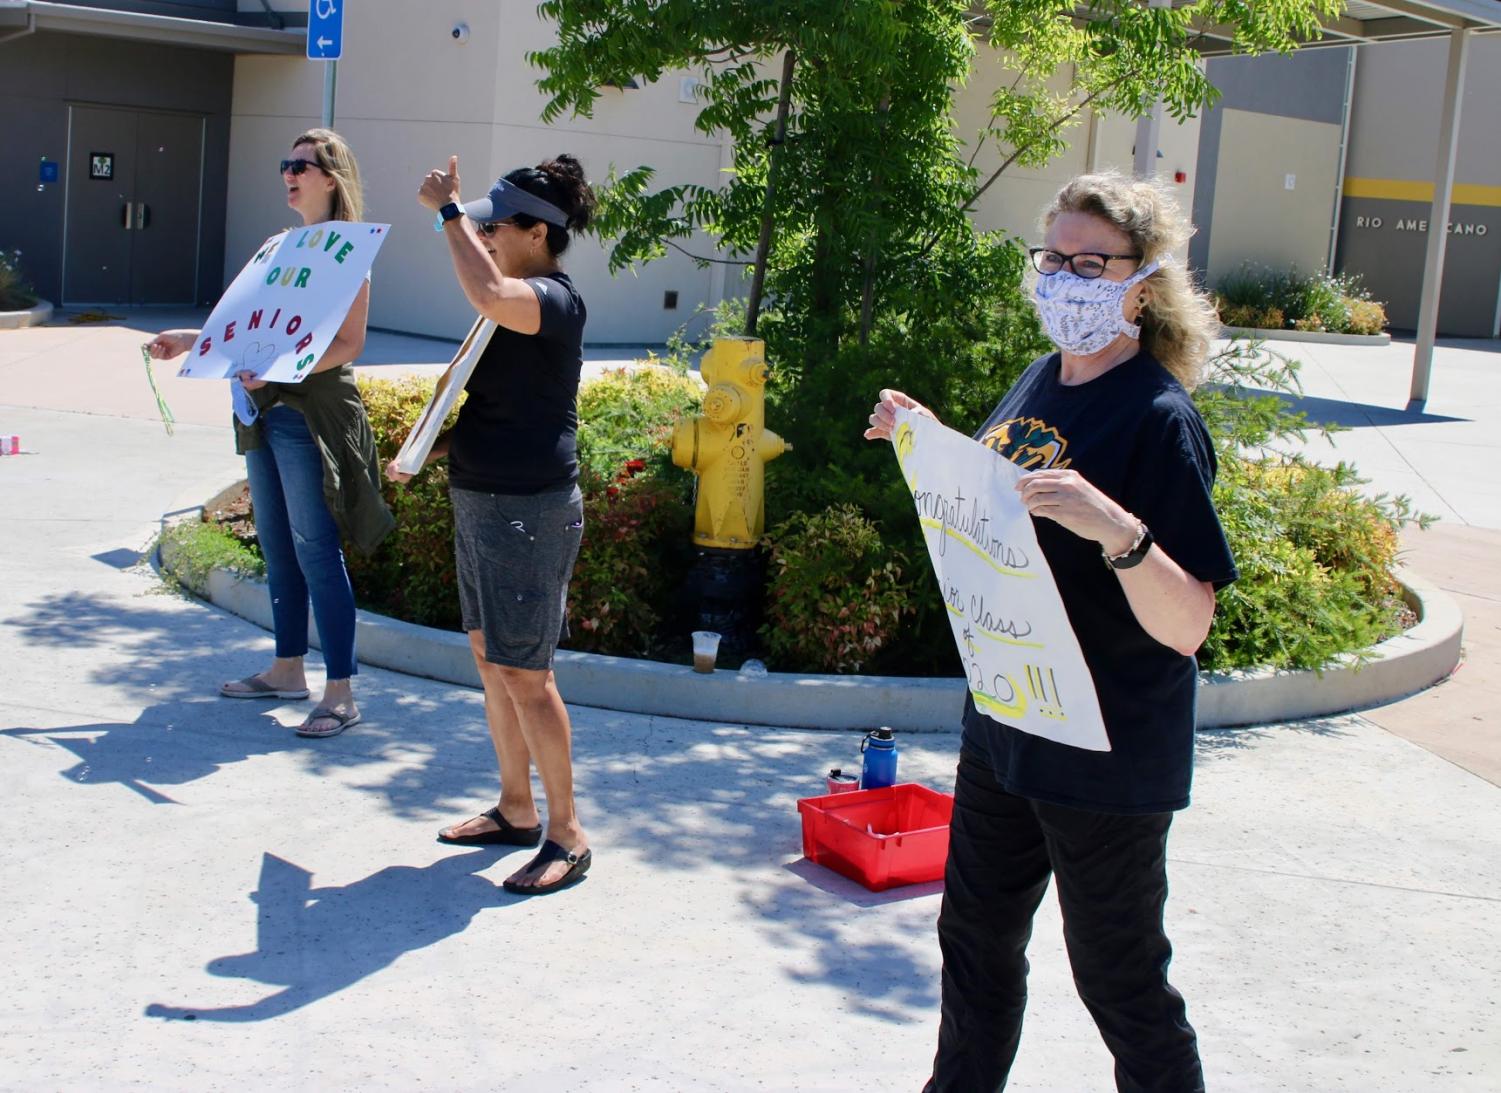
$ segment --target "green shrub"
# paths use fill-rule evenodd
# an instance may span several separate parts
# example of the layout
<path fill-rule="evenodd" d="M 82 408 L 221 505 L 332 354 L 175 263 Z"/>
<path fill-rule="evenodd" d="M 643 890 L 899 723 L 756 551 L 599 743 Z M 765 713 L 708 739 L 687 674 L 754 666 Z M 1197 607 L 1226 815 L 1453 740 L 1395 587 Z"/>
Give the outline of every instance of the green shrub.
<path fill-rule="evenodd" d="M 913 612 L 911 583 L 903 578 L 904 556 L 886 549 L 876 528 L 854 505 L 842 504 L 814 513 L 796 513 L 771 531 L 765 543 L 770 559 L 766 605 L 766 622 L 760 631 L 774 665 L 792 670 L 831 672 L 858 672 L 899 634 L 902 620 Z"/>
<path fill-rule="evenodd" d="M 1387 327 L 1388 319 L 1384 306 L 1376 301 L 1353 297 L 1347 299 L 1349 314 L 1348 332 L 1353 334 L 1370 335 L 1380 334 Z"/>
<path fill-rule="evenodd" d="M 454 630 L 462 628 L 455 579 L 452 512 L 448 494 L 447 461 L 438 461 L 403 486 L 385 481 L 382 492 L 396 519 L 395 528 L 373 555 L 365 556 L 354 550 L 345 552 L 356 597 L 360 605 L 416 623 Z M 436 380 L 411 377 L 395 381 L 360 379 L 360 389 L 374 433 L 381 468 L 394 457 L 432 394 Z M 457 414 L 457 408 L 446 424 L 451 425 Z"/>
<path fill-rule="evenodd" d="M 1402 604 L 1389 572 L 1396 555 L 1395 512 L 1356 493 L 1347 469 L 1332 471 L 1295 461 L 1234 459 L 1222 466 L 1215 490 L 1215 503 L 1236 557 L 1241 578 L 1219 594 L 1214 624 L 1198 659 L 1207 670 L 1238 667 L 1319 668 L 1345 653 L 1361 651 L 1400 631 Z"/>
<path fill-rule="evenodd" d="M 588 474 L 582 481 L 585 511 L 584 537 L 570 587 L 568 648 L 627 656 L 649 656 L 665 642 L 664 625 L 680 621 L 672 608 L 680 595 L 692 561 L 691 537 L 692 511 L 683 483 L 645 473 L 610 483 Z"/>
<path fill-rule="evenodd" d="M 685 372 L 664 366 L 611 370 L 582 384 L 579 394 L 578 452 L 581 468 L 605 478 L 612 478 L 631 460 L 664 460 L 668 454 L 672 425 L 678 420 L 696 413 L 702 397 L 702 384 Z"/>
<path fill-rule="evenodd" d="M 1222 296 L 1217 298 L 1217 307 L 1222 325 L 1230 327 L 1265 330 L 1284 328 L 1286 321 L 1282 311 L 1276 307 L 1231 303 Z"/>
<path fill-rule="evenodd" d="M 0 250 L 0 311 L 21 310 L 33 307 L 38 302 L 30 284 L 25 280 L 20 268 L 21 250 Z"/>
<path fill-rule="evenodd" d="M 1273 277 L 1270 283 L 1273 305 L 1282 310 L 1287 321 L 1295 329 L 1317 331 L 1345 332 L 1349 317 L 1342 285 L 1335 279 L 1323 273 L 1301 274 L 1294 270 Z"/>
<path fill-rule="evenodd" d="M 1268 391 L 1296 392 L 1297 364 L 1258 347 L 1236 343 L 1211 360 L 1210 379 L 1194 396 L 1219 451 L 1219 472 L 1214 491 L 1215 504 L 1240 571 L 1240 580 L 1219 593 L 1215 620 L 1199 658 L 1202 668 L 1219 670 L 1251 667 L 1320 668 L 1341 654 L 1359 653 L 1400 630 L 1403 607 L 1390 571 L 1398 550 L 1397 531 L 1408 521 L 1429 519 L 1413 513 L 1405 498 L 1367 497 L 1359 492 L 1360 479 L 1344 463 L 1329 469 L 1277 451 L 1279 442 L 1304 438 L 1308 421 Z"/>
<path fill-rule="evenodd" d="M 199 521 L 185 521 L 168 527 L 158 539 L 157 546 L 165 567 L 182 586 L 201 596 L 207 595 L 208 575 L 214 568 L 222 568 L 243 576 L 258 578 L 264 576 L 264 564 L 258 551 L 246 545 L 218 524 Z"/>
<path fill-rule="evenodd" d="M 1357 278 L 1324 273 L 1302 274 L 1295 269 L 1290 271 L 1256 270 L 1246 267 L 1222 280 L 1214 297 L 1224 326 L 1258 329 L 1295 329 L 1305 331 L 1368 334 L 1380 333 L 1387 322 L 1383 305 L 1371 300 Z"/>

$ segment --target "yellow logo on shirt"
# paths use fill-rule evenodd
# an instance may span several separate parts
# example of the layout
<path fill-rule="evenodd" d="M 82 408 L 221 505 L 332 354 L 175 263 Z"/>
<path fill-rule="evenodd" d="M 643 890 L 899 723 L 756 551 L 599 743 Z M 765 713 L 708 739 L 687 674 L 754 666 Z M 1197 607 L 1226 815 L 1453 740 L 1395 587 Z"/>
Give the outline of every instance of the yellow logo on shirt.
<path fill-rule="evenodd" d="M 1068 468 L 1072 461 L 1063 457 L 1068 443 L 1055 428 L 1036 418 L 1013 418 L 995 425 L 981 436 L 980 442 L 1019 466 L 1029 470 Z"/>

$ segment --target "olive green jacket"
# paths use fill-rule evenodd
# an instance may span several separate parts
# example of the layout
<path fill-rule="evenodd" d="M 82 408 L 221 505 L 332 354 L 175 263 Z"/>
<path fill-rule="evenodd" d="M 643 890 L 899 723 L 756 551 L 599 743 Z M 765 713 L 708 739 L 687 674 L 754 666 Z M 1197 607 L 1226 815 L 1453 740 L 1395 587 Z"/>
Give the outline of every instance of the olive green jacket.
<path fill-rule="evenodd" d="M 373 433 L 350 365 L 313 374 L 296 384 L 271 383 L 248 393 L 262 413 L 278 402 L 303 414 L 322 453 L 324 498 L 344 538 L 365 554 L 372 553 L 396 523 L 381 493 L 381 477 Z M 241 454 L 259 447 L 262 441 L 259 423 L 245 426 L 235 417 L 236 447 Z"/>

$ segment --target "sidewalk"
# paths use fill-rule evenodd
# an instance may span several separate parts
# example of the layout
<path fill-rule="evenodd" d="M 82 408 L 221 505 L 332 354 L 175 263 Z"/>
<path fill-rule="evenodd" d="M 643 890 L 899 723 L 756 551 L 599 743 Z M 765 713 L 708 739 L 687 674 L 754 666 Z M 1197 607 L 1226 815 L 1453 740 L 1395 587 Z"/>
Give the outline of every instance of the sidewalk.
<path fill-rule="evenodd" d="M 1342 459 L 1356 466 L 1374 491 L 1409 495 L 1417 509 L 1439 518 L 1429 531 L 1411 527 L 1403 536 L 1404 561 L 1457 599 L 1465 616 L 1465 661 L 1449 681 L 1405 701 L 1366 712 L 1366 718 L 1501 786 L 1501 541 L 1501 341 L 1442 341 L 1435 356 L 1429 402 L 1421 413 L 1406 410 L 1413 344 L 1405 340 L 1377 348 L 1280 343 L 1275 347 L 1301 362 L 1305 397 L 1294 401 L 1315 423 L 1334 422 L 1347 427 L 1329 440 L 1312 437 L 1302 450 L 1324 463 Z"/>
<path fill-rule="evenodd" d="M 0 795 L 0 845 L 5 847 L 0 958 L 16 986 L 0 1026 L 0 1090 L 217 1089 L 251 1080 L 262 1089 L 625 1090 L 916 1090 L 925 1076 L 937 1025 L 936 887 L 871 894 L 801 859 L 795 798 L 820 792 L 822 770 L 855 762 L 856 736 L 651 718 L 573 707 L 580 801 L 597 860 L 585 884 L 559 897 L 518 901 L 497 886 L 523 857 L 435 844 L 436 827 L 482 808 L 495 789 L 479 694 L 379 670 L 362 670 L 357 686 L 366 722 L 334 740 L 304 741 L 285 731 L 307 708 L 223 702 L 212 688 L 270 655 L 270 636 L 236 618 L 167 593 L 134 563 L 162 512 L 192 504 L 238 469 L 222 406 L 166 438 L 133 358 L 139 330 L 47 327 L 0 338 L 0 426 L 40 454 L 0 460 L 7 533 L 0 555 Z M 1274 1090 L 1491 1091 L 1501 1079 L 1494 996 L 1501 969 L 1501 789 L 1361 717 L 1200 735 L 1194 805 L 1175 822 L 1168 928 L 1177 946 L 1172 978 L 1188 997 L 1212 1089 L 1240 1093 Z M 1054 900 L 1038 913 L 1027 1029 L 1010 1089 L 1064 1093 L 1111 1089 L 1110 1062 L 1071 984 Z M 902 778 L 950 788 L 957 736 L 902 739 Z M 1494 718 L 1495 683 L 1471 698 L 1471 712 Z M 1456 562 L 1444 582 L 1472 587 Z"/>
<path fill-rule="evenodd" d="M 201 327 L 208 315 L 207 310 L 114 309 L 108 322 L 74 324 L 78 309 L 60 310 L 47 326 L 11 332 L 0 338 L 0 406 L 17 406 L 153 420 L 160 420 L 144 371 L 139 347 L 161 330 Z M 406 375 L 437 376 L 448 365 L 466 329 L 448 341 L 381 331 L 369 331 L 358 375 L 395 379 Z M 227 427 L 231 412 L 226 382 L 176 378 L 177 363 L 155 362 L 152 367 L 159 389 L 179 423 Z M 585 374 L 631 363 L 659 346 L 585 348 Z"/>

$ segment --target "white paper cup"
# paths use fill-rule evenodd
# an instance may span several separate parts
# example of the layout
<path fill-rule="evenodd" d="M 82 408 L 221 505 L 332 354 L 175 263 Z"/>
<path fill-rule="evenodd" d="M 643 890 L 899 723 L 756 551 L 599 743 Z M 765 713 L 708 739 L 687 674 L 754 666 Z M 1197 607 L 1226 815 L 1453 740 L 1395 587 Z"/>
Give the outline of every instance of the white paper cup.
<path fill-rule="evenodd" d="M 692 633 L 694 661 L 693 666 L 695 672 L 708 674 L 714 671 L 718 648 L 721 637 L 719 633 L 708 631 L 696 631 Z"/>

